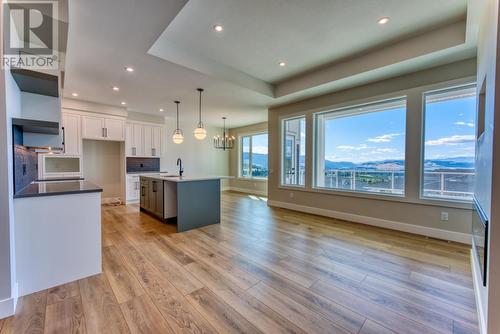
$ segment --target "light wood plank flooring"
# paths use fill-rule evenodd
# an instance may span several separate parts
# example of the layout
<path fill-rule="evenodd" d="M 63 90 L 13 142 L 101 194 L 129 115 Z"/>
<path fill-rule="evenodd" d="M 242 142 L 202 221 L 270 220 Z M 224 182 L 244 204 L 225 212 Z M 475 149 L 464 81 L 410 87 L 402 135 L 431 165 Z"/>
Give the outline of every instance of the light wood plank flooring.
<path fill-rule="evenodd" d="M 136 205 L 103 208 L 103 274 L 20 298 L 16 316 L 0 321 L 1 334 L 14 333 L 296 333 L 478 333 L 476 313 L 469 261 L 469 247 L 409 234 L 279 209 L 270 209 L 260 197 L 225 192 L 222 197 L 223 223 L 176 235 L 174 226 L 164 225 L 144 214 L 140 214 Z"/>

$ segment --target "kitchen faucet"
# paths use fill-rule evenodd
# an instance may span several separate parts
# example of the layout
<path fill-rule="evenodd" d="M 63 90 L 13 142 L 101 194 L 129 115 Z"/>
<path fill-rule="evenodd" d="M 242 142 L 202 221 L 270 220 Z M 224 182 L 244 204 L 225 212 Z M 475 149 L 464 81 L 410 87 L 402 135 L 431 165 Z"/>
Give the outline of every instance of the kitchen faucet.
<path fill-rule="evenodd" d="M 182 162 L 181 158 L 178 158 L 177 161 L 177 166 L 179 166 L 179 176 L 182 177 L 184 171 L 182 166 Z"/>

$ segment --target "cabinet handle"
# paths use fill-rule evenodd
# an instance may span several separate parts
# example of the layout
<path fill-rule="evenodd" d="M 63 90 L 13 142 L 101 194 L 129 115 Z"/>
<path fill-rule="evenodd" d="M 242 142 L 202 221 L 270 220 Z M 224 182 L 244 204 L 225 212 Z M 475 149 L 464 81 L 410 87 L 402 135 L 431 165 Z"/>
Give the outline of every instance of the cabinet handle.
<path fill-rule="evenodd" d="M 63 125 L 62 130 L 62 139 L 63 153 L 66 153 L 65 140 L 65 128 Z"/>
<path fill-rule="evenodd" d="M 105 131 L 103 127 L 102 130 L 102 137 L 105 137 Z"/>
<path fill-rule="evenodd" d="M 156 149 L 154 148 L 152 148 L 152 156 L 156 156 Z"/>
<path fill-rule="evenodd" d="M 136 147 L 132 147 L 132 155 L 134 155 L 135 157 L 136 153 Z"/>
<path fill-rule="evenodd" d="M 153 192 L 157 192 L 156 183 L 156 181 L 153 181 Z"/>
<path fill-rule="evenodd" d="M 143 185 L 141 188 L 141 196 L 144 197 L 145 195 L 145 188 Z"/>

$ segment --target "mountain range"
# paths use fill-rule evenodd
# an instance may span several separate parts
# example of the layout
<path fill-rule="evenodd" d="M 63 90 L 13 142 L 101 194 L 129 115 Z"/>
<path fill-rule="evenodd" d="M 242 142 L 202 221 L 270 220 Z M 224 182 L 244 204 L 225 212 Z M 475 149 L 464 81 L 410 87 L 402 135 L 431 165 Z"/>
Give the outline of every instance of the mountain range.
<path fill-rule="evenodd" d="M 404 160 L 389 160 L 372 161 L 359 163 L 344 161 L 335 161 L 325 160 L 325 169 L 369 169 L 371 170 L 376 169 L 385 170 L 389 169 L 402 170 L 404 169 Z M 474 169 L 474 157 L 452 157 L 454 158 L 432 159 L 425 160 L 425 170 L 456 169 Z M 268 165 L 268 154 L 260 154 L 254 153 L 252 156 L 253 164 L 267 169 Z M 304 155 L 300 157 L 301 162 L 305 161 Z M 248 158 L 248 153 L 244 153 L 244 158 Z"/>

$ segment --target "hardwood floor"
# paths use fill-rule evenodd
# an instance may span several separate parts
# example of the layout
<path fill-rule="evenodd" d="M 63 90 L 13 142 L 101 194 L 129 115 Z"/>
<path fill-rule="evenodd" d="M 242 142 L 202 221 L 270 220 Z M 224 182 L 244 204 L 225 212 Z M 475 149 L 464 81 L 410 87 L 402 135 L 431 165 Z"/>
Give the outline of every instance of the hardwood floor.
<path fill-rule="evenodd" d="M 138 206 L 103 207 L 103 274 L 20 298 L 16 315 L 0 321 L 0 333 L 291 333 L 458 333 L 478 333 L 478 327 L 469 261 L 469 247 L 409 234 L 279 209 L 270 209 L 260 197 L 225 192 L 222 197 L 222 224 L 176 234 L 174 226 L 162 224 L 147 215 L 138 213 Z"/>

